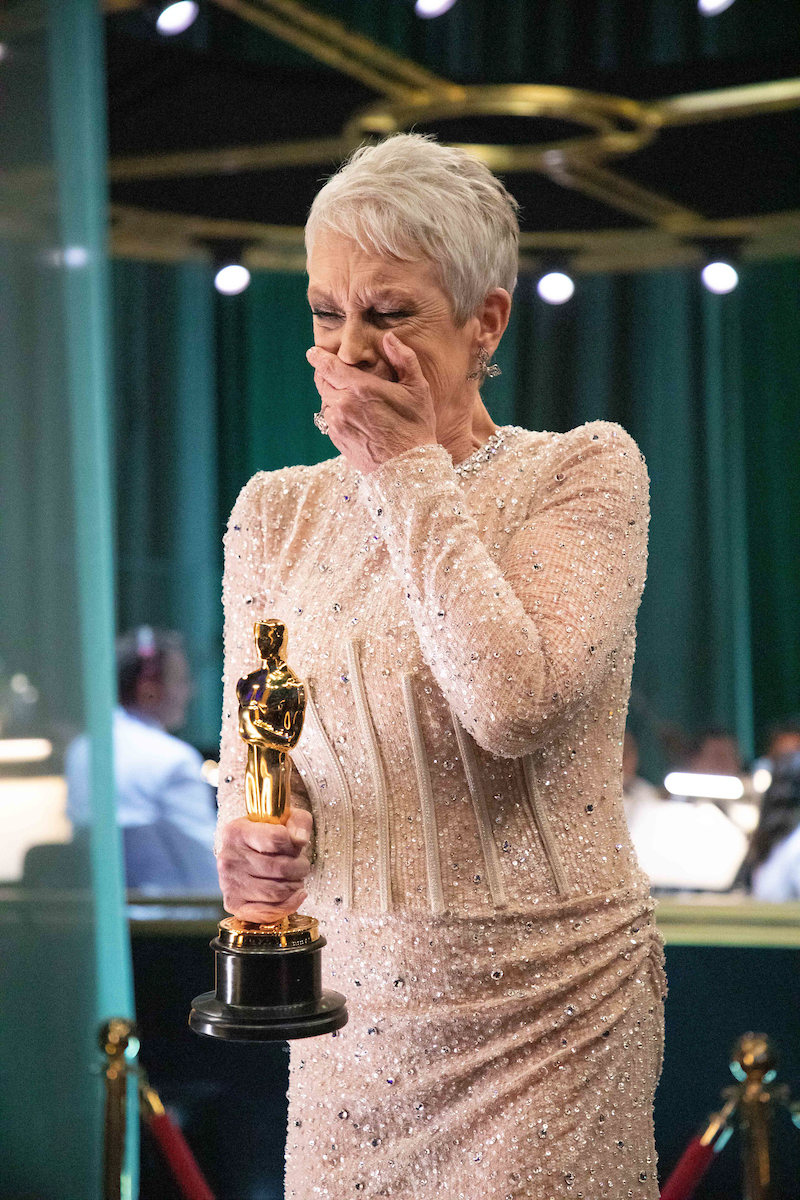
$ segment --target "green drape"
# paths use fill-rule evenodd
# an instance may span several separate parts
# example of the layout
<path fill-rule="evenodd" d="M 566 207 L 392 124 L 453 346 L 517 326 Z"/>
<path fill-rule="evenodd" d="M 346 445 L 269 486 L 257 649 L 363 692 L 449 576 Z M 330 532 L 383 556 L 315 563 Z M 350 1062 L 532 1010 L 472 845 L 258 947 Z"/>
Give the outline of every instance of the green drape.
<path fill-rule="evenodd" d="M 483 392 L 494 420 L 559 431 L 596 418 L 619 421 L 633 434 L 647 458 L 653 487 L 649 577 L 640 615 L 632 713 L 650 775 L 656 779 L 663 768 L 658 739 L 666 727 L 726 726 L 737 734 L 746 757 L 767 723 L 800 708 L 800 661 L 797 641 L 800 569 L 796 532 L 800 519 L 800 454 L 797 441 L 800 352 L 791 332 L 800 291 L 800 263 L 747 266 L 738 291 L 726 297 L 710 296 L 691 270 L 582 277 L 573 301 L 560 308 L 543 305 L 528 278 L 520 281 L 511 324 L 496 357 L 504 373 Z M 121 552 L 121 608 L 136 620 L 155 620 L 204 630 L 200 657 L 219 652 L 219 628 L 212 623 L 221 559 L 218 540 L 237 492 L 254 471 L 325 458 L 331 447 L 311 423 L 318 402 L 304 354 L 311 336 L 302 275 L 255 272 L 250 289 L 237 298 L 215 297 L 216 317 L 186 331 L 188 297 L 177 286 L 182 268 L 116 263 L 117 310 L 138 333 L 140 349 L 117 354 L 119 533 L 121 547 L 148 544 L 146 555 Z M 198 537 L 207 548 L 202 566 L 190 562 L 169 516 L 180 500 L 174 411 L 198 375 L 206 382 L 197 409 L 208 426 L 208 406 L 216 403 L 216 444 L 207 437 L 193 464 L 193 480 L 206 471 L 205 496 L 220 495 L 216 515 L 189 506 Z M 213 589 L 205 624 L 191 625 L 177 597 L 193 596 L 195 605 L 203 588 Z M 188 732 L 206 745 L 216 736 L 218 717 L 209 693 L 202 710 L 210 715 Z M 211 304 L 211 269 L 192 267 L 194 283 Z M 133 400 L 132 373 L 149 379 L 147 396 Z M 171 353 L 182 328 L 192 353 Z M 216 400 L 209 393 L 210 379 L 216 379 Z"/>
<path fill-rule="evenodd" d="M 192 263 L 167 266 L 113 263 L 113 318 L 116 370 L 115 441 L 118 555 L 118 622 L 122 629 L 146 623 L 177 629 L 184 637 L 195 686 L 187 733 L 199 747 L 213 749 L 218 740 L 221 618 L 217 464 L 216 365 L 213 287 L 208 268 Z"/>
<path fill-rule="evenodd" d="M 470 83 L 539 82 L 603 89 L 603 78 L 616 73 L 642 72 L 632 83 L 650 96 L 658 71 L 748 59 L 778 60 L 800 39 L 800 8 L 794 0 L 745 0 L 710 20 L 698 11 L 697 3 L 672 0 L 582 0 L 581 4 L 555 0 L 461 0 L 436 20 L 418 20 L 411 3 L 377 3 L 373 0 L 315 0 L 314 8 L 446 77 Z M 192 40 L 195 48 L 267 64 L 306 67 L 314 60 L 215 6 L 209 6 L 207 25 L 196 29 Z"/>

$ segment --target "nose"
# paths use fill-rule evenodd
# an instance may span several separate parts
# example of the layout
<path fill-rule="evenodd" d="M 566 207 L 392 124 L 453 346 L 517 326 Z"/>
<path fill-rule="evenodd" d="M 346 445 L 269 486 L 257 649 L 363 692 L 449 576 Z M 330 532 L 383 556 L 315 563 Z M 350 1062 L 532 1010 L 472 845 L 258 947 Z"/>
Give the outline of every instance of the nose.
<path fill-rule="evenodd" d="M 379 359 L 378 348 L 371 331 L 357 315 L 347 317 L 340 329 L 340 339 L 337 356 L 348 365 L 363 369 L 369 369 L 375 366 Z"/>

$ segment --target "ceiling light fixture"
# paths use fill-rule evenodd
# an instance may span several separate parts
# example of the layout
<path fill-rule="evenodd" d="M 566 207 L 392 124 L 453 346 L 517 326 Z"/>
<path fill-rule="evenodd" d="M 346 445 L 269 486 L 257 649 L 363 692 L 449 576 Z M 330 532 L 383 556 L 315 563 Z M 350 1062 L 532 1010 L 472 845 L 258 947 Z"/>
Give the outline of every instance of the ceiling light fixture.
<path fill-rule="evenodd" d="M 697 7 L 701 14 L 708 17 L 717 15 L 732 6 L 735 0 L 698 0 Z"/>
<path fill-rule="evenodd" d="M 707 290 L 715 294 L 722 295 L 732 292 L 738 284 L 739 278 L 737 271 L 731 264 L 722 260 L 716 260 L 706 264 L 701 273 L 701 279 Z"/>
<path fill-rule="evenodd" d="M 219 293 L 230 296 L 241 294 L 249 285 L 251 281 L 250 271 L 240 263 L 230 263 L 220 268 L 215 274 L 214 285 Z"/>
<path fill-rule="evenodd" d="M 227 238 L 225 239 L 201 239 L 211 255 L 214 267 L 214 285 L 217 291 L 226 296 L 240 295 L 251 283 L 251 274 L 242 261 L 247 243 L 243 239 Z"/>
<path fill-rule="evenodd" d="M 727 295 L 735 289 L 739 281 L 737 266 L 742 256 L 743 239 L 726 237 L 702 237 L 689 240 L 703 253 L 704 265 L 701 270 L 701 280 L 707 290 L 718 295 Z"/>
<path fill-rule="evenodd" d="M 415 12 L 417 16 L 427 19 L 434 18 L 442 15 L 451 9 L 457 0 L 416 0 L 415 7 Z"/>
<path fill-rule="evenodd" d="M 551 305 L 561 305 L 570 300 L 575 291 L 575 285 L 570 276 L 561 270 L 552 270 L 542 275 L 537 284 L 537 292 L 541 299 Z"/>
<path fill-rule="evenodd" d="M 163 36 L 173 36 L 185 32 L 195 21 L 199 13 L 199 4 L 194 0 L 177 0 L 179 1 L 162 6 L 156 21 L 156 27 Z"/>

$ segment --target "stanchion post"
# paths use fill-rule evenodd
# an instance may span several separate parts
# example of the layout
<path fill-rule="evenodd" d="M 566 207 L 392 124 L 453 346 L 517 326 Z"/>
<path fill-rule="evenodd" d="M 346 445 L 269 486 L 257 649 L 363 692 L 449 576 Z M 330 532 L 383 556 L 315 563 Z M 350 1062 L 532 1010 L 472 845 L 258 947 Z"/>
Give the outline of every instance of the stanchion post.
<path fill-rule="evenodd" d="M 103 1071 L 105 1082 L 105 1101 L 103 1167 L 103 1200 L 121 1200 L 122 1182 L 125 1160 L 126 1124 L 126 1102 L 128 1067 L 126 1052 L 129 1042 L 134 1035 L 134 1024 L 126 1018 L 112 1018 L 100 1028 L 99 1045 L 106 1056 L 106 1061 Z"/>
<path fill-rule="evenodd" d="M 741 1037 L 734 1048 L 732 1068 L 737 1065 L 740 1071 L 734 1072 L 743 1084 L 739 1100 L 739 1110 L 744 1138 L 744 1175 L 743 1186 L 744 1200 L 767 1200 L 771 1178 L 769 1139 L 769 1129 L 775 1095 L 768 1086 L 776 1075 L 776 1054 L 766 1035 L 749 1033 Z"/>

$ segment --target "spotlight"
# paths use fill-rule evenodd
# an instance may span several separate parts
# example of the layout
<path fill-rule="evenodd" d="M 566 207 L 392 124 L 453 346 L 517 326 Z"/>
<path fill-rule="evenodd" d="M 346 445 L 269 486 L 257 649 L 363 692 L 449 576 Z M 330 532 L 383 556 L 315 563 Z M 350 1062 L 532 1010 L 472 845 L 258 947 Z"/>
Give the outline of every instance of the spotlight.
<path fill-rule="evenodd" d="M 729 8 L 734 2 L 734 0 L 698 0 L 697 8 L 703 16 L 715 16 Z"/>
<path fill-rule="evenodd" d="M 214 269 L 214 285 L 217 291 L 226 296 L 240 295 L 251 283 L 250 271 L 242 263 L 248 242 L 240 238 L 199 238 L 199 242 L 209 253 Z"/>
<path fill-rule="evenodd" d="M 701 278 L 706 289 L 713 293 L 721 295 L 728 294 L 736 288 L 739 280 L 738 273 L 732 265 L 723 260 L 709 262 L 701 271 Z"/>
<path fill-rule="evenodd" d="M 415 7 L 415 12 L 417 16 L 428 19 L 437 17 L 445 13 L 454 6 L 456 0 L 416 0 Z"/>
<path fill-rule="evenodd" d="M 238 263 L 229 263 L 218 270 L 215 275 L 214 286 L 223 295 L 237 295 L 243 292 L 248 286 L 251 280 L 250 270 Z"/>
<path fill-rule="evenodd" d="M 762 794 L 766 792 L 770 786 L 772 781 L 772 773 L 768 768 L 762 766 L 754 770 L 752 778 L 752 785 L 755 792 Z"/>
<path fill-rule="evenodd" d="M 734 290 L 739 282 L 739 276 L 735 265 L 740 261 L 744 242 L 743 238 L 708 236 L 688 240 L 702 253 L 704 265 L 701 271 L 701 280 L 706 289 L 714 294 L 725 295 Z"/>
<path fill-rule="evenodd" d="M 560 305 L 567 302 L 574 294 L 575 286 L 573 281 L 568 274 L 559 270 L 549 271 L 540 278 L 537 284 L 537 292 L 541 299 L 552 305 Z"/>
<path fill-rule="evenodd" d="M 161 35 L 172 36 L 185 32 L 195 21 L 199 12 L 199 4 L 194 0 L 178 0 L 178 2 L 163 5 L 156 20 L 156 27 Z"/>

